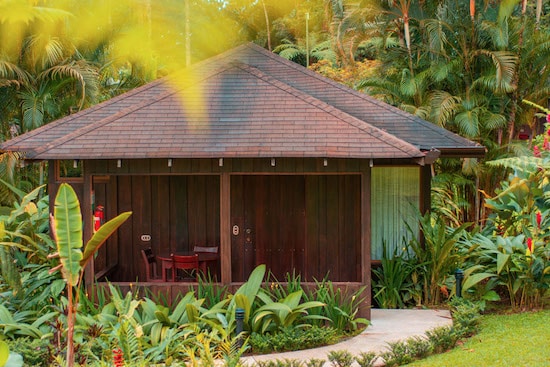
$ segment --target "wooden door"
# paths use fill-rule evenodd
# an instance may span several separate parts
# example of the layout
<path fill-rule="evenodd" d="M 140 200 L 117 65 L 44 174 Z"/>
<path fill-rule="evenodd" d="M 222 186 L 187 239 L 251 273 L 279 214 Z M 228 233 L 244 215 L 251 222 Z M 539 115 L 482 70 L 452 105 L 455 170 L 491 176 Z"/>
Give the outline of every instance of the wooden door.
<path fill-rule="evenodd" d="M 232 191 L 231 200 L 232 222 L 232 280 L 237 282 L 246 280 L 254 268 L 261 264 L 266 264 L 267 268 L 278 280 L 283 281 L 286 274 L 294 272 L 299 273 L 304 269 L 305 243 L 305 177 L 300 175 L 279 175 L 275 176 L 261 175 L 251 175 L 249 176 L 233 176 L 231 184 Z"/>

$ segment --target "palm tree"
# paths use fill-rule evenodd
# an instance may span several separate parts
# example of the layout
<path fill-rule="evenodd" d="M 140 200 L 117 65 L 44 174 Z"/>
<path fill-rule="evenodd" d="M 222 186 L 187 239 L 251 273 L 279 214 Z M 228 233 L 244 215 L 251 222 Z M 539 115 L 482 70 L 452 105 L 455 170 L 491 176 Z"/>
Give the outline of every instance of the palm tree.
<path fill-rule="evenodd" d="M 3 139 L 10 138 L 22 132 L 31 130 L 59 117 L 80 109 L 93 103 L 98 91 L 98 79 L 97 66 L 91 64 L 82 58 L 68 37 L 65 29 L 59 28 L 59 24 L 67 24 L 71 18 L 71 14 L 61 9 L 34 6 L 22 1 L 16 12 L 7 7 L 0 20 L 0 34 L 12 33 L 9 43 L 3 43 L 0 49 L 0 101 L 4 101 L 0 122 L 2 127 Z M 17 173 L 15 162 L 17 157 L 7 152 L 0 157 L 0 177 L 13 184 L 19 184 L 21 179 Z M 27 177 L 38 177 L 40 183 L 44 181 L 44 164 L 40 164 L 38 168 L 29 166 L 30 171 L 39 170 Z M 5 199 L 10 199 L 9 194 Z"/>

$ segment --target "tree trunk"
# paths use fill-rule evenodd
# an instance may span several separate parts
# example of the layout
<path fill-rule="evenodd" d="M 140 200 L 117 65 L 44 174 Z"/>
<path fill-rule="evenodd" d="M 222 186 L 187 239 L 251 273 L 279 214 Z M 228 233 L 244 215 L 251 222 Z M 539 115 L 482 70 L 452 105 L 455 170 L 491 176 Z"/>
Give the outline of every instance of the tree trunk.
<path fill-rule="evenodd" d="M 270 51 L 272 51 L 271 39 L 270 28 L 270 23 L 266 5 L 265 6 L 265 1 L 262 1 L 262 3 L 265 19 L 266 25 L 267 43 L 269 52 Z"/>
<path fill-rule="evenodd" d="M 521 63 L 521 54 L 523 45 L 525 24 L 526 20 L 526 12 L 522 10 L 521 25 L 519 32 L 517 52 L 517 62 L 512 82 L 512 85 L 515 86 L 515 90 L 512 92 L 511 101 L 511 107 L 509 120 L 508 127 L 508 145 L 510 146 L 511 143 L 515 134 L 515 122 L 517 111 L 517 106 L 519 99 L 519 90 L 518 86 L 519 82 L 519 70 Z M 526 7 L 527 0 L 522 0 L 522 9 L 525 9 Z"/>

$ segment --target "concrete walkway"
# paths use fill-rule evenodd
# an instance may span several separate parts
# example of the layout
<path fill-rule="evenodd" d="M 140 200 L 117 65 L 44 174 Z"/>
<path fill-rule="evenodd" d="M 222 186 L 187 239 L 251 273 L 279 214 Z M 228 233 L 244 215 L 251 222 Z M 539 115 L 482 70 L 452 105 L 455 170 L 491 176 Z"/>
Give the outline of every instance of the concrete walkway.
<path fill-rule="evenodd" d="M 426 331 L 442 326 L 452 326 L 452 319 L 449 310 L 422 310 L 418 309 L 406 310 L 372 309 L 371 314 L 371 325 L 359 335 L 337 344 L 313 349 L 273 354 L 252 356 L 242 358 L 246 365 L 253 366 L 256 361 L 295 359 L 305 361 L 315 358 L 326 360 L 325 366 L 331 366 L 327 357 L 330 351 L 346 350 L 357 356 L 362 352 L 375 352 L 379 354 L 387 350 L 387 343 L 407 339 L 414 336 L 424 336 Z"/>

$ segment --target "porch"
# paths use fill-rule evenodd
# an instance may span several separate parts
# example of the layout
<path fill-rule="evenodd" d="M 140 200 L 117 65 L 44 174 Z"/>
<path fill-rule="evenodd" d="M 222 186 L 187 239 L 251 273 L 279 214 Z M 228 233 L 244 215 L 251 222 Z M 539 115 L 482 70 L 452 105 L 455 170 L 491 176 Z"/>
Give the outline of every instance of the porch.
<path fill-rule="evenodd" d="M 219 247 L 219 260 L 207 263 L 207 269 L 213 280 L 226 284 L 241 284 L 258 264 L 266 264 L 271 276 L 283 282 L 287 274 L 299 274 L 304 282 L 313 282 L 328 276 L 332 282 L 365 284 L 371 269 L 366 270 L 370 250 L 366 223 L 368 206 L 362 202 L 369 198 L 368 164 L 346 160 L 330 160 L 330 167 L 315 159 L 277 159 L 275 167 L 267 160 L 246 163 L 241 160 L 226 160 L 222 167 L 217 160 L 174 160 L 170 172 L 161 172 L 161 160 L 143 160 L 140 165 L 125 160 L 118 168 L 115 162 L 85 161 L 84 181 L 90 181 L 92 194 L 86 195 L 82 190 L 83 212 L 90 212 L 99 205 L 103 206 L 107 220 L 122 211 L 132 211 L 133 215 L 100 251 L 94 262 L 95 279 L 126 283 L 146 283 L 145 265 L 141 257 L 141 250 L 150 247 L 155 255 L 193 251 L 194 246 Z M 90 210 L 84 209 L 86 197 L 91 197 Z M 188 173 L 192 166 L 195 171 L 197 166 L 203 167 L 203 171 Z M 246 171 L 234 168 L 245 165 Z M 161 262 L 157 260 L 157 267 L 161 269 Z M 305 169 L 304 164 L 314 168 Z"/>

